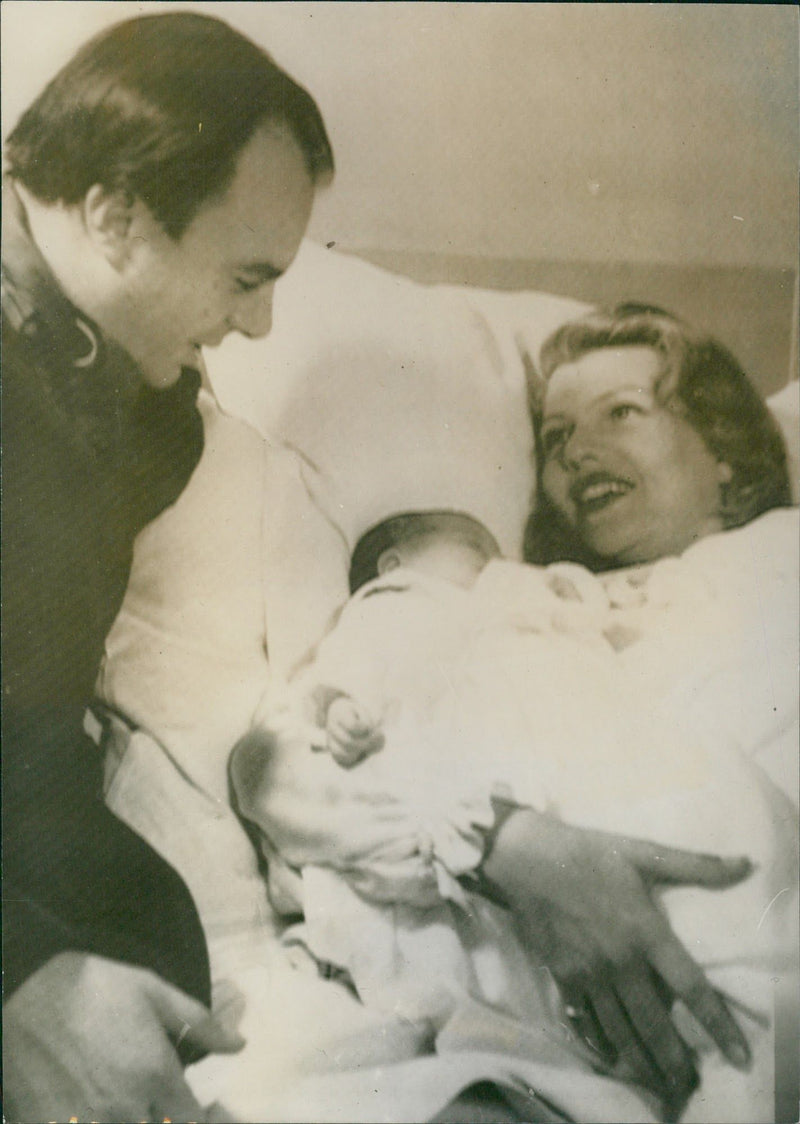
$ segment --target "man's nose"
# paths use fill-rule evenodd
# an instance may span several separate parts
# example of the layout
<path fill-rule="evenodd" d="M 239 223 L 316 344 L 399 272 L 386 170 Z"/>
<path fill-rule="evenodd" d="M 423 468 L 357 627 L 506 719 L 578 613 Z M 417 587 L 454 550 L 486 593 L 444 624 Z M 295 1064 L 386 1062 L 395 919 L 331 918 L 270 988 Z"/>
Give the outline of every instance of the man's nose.
<path fill-rule="evenodd" d="M 268 286 L 255 291 L 239 301 L 234 314 L 230 321 L 233 328 L 248 338 L 261 338 L 270 332 L 272 325 L 273 295 L 273 286 Z"/>

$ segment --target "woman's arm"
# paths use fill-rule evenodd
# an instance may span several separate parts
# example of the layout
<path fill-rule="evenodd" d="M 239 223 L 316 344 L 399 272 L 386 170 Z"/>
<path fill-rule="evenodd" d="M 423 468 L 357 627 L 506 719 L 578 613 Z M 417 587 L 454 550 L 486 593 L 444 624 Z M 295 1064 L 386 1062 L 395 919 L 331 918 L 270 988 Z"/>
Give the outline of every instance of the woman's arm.
<path fill-rule="evenodd" d="M 694 884 L 711 889 L 733 885 L 749 874 L 750 862 L 690 853 L 566 824 L 546 814 L 497 801 L 495 827 L 490 834 L 480 870 L 486 892 L 509 906 L 526 945 L 551 972 L 573 1014 L 574 1027 L 611 1063 L 616 1076 L 651 1087 L 663 1101 L 679 1110 L 698 1081 L 693 1058 L 671 1022 L 672 1001 L 679 997 L 705 1027 L 732 1065 L 748 1066 L 748 1046 L 724 1004 L 671 929 L 649 892 L 658 884 Z M 293 866 L 316 861 L 345 871 L 369 871 L 368 895 L 379 900 L 407 900 L 412 886 L 415 901 L 431 876 L 404 803 L 371 775 L 383 756 L 379 753 L 354 769 L 342 770 L 328 754 L 313 753 L 301 739 L 257 729 L 240 742 L 232 758 L 232 777 L 242 813 L 261 827 Z"/>
<path fill-rule="evenodd" d="M 723 1001 L 683 947 L 649 893 L 656 884 L 689 884 L 718 889 L 740 882 L 752 870 L 749 861 L 691 853 L 597 831 L 577 828 L 541 813 L 503 805 L 481 869 L 487 890 L 510 906 L 524 941 L 547 966 L 561 989 L 576 1029 L 611 1061 L 618 1076 L 645 1084 L 679 1110 L 698 1081 L 692 1056 L 672 1024 L 670 1013 L 673 1000 L 680 997 L 735 1067 L 746 1068 L 750 1058 L 747 1043 Z"/>

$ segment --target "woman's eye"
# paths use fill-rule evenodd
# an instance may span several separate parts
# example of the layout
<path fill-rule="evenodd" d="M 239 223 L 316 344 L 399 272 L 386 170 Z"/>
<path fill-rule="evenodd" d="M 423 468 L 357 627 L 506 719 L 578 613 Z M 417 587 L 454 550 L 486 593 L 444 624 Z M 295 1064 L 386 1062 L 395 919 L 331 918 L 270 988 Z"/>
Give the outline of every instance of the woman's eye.
<path fill-rule="evenodd" d="M 624 420 L 636 413 L 641 413 L 638 407 L 631 404 L 622 403 L 613 407 L 610 411 L 611 418 L 615 420 Z"/>
<path fill-rule="evenodd" d="M 252 292 L 259 288 L 262 282 L 241 278 L 235 278 L 235 286 L 238 291 L 243 292 Z"/>
<path fill-rule="evenodd" d="M 567 431 L 563 428 L 550 428 L 542 432 L 540 440 L 543 452 L 546 456 L 553 455 L 565 444 L 567 436 Z"/>

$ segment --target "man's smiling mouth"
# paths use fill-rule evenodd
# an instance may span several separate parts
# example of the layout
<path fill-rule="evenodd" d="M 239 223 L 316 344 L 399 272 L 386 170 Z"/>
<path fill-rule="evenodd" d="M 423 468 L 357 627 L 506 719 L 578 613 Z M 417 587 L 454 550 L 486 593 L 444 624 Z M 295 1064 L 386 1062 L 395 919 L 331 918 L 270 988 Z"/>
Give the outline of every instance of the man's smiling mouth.
<path fill-rule="evenodd" d="M 596 472 L 583 477 L 575 481 L 570 488 L 569 494 L 580 515 L 590 515 L 604 510 L 620 498 L 634 489 L 632 481 L 601 472 Z"/>

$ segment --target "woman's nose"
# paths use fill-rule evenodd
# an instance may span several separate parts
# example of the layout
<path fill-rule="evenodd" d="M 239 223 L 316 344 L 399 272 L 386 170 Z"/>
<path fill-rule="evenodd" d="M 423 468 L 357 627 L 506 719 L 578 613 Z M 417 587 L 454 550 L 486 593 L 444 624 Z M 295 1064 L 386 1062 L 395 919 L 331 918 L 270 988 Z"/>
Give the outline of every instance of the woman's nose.
<path fill-rule="evenodd" d="M 230 321 L 233 328 L 248 338 L 260 338 L 267 335 L 270 331 L 272 326 L 273 290 L 272 285 L 257 290 L 240 300 Z"/>
<path fill-rule="evenodd" d="M 565 468 L 574 471 L 579 469 L 588 461 L 595 460 L 596 458 L 591 437 L 585 430 L 580 427 L 576 426 L 566 440 L 561 449 L 561 461 Z"/>

